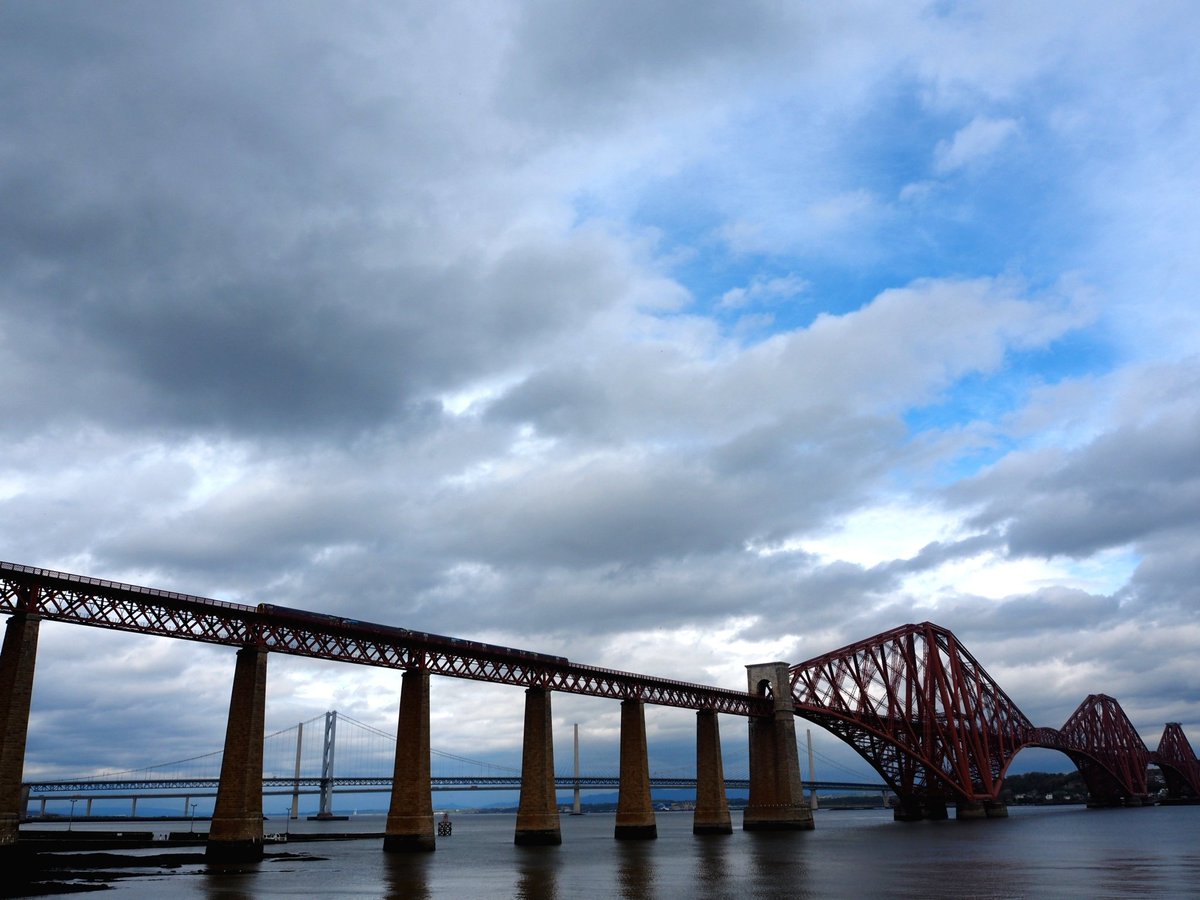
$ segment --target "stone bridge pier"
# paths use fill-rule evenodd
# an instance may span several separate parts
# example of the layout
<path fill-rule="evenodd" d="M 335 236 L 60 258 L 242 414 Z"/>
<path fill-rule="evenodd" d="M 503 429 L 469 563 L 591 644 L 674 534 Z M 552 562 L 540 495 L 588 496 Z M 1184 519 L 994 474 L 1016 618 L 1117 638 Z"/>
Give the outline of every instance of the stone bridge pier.
<path fill-rule="evenodd" d="M 432 796 L 430 753 L 430 676 L 426 670 L 410 669 L 403 673 L 395 755 L 394 777 L 383 847 L 388 852 L 432 851 L 436 849 Z"/>
<path fill-rule="evenodd" d="M 766 830 L 811 830 L 814 826 L 812 810 L 804 798 L 800 772 L 788 662 L 773 662 L 747 666 L 748 692 L 773 699 L 773 711 L 769 716 L 751 717 L 749 721 L 749 743 L 750 793 L 743 819 L 743 829 L 747 831 Z"/>
<path fill-rule="evenodd" d="M 522 781 L 514 841 L 518 845 L 561 845 L 561 834 L 554 771 L 552 724 L 550 691 L 541 687 L 531 687 L 526 690 L 522 762 Z"/>
<path fill-rule="evenodd" d="M 657 839 L 657 827 L 651 797 L 644 705 L 643 701 L 630 699 L 621 702 L 620 766 L 619 789 L 614 837 L 619 840 Z"/>
<path fill-rule="evenodd" d="M 693 829 L 693 834 L 732 834 L 732 827 L 724 781 L 723 763 L 721 754 L 719 728 L 717 714 L 712 710 L 699 710 L 697 714 L 696 795 Z"/>
<path fill-rule="evenodd" d="M 23 768 L 35 667 L 39 622 L 38 617 L 19 612 L 9 618 L 0 655 L 0 765 L 0 863 L 16 853 L 20 819 L 24 811 L 22 785 Z"/>
<path fill-rule="evenodd" d="M 215 862 L 249 862 L 263 858 L 263 745 L 264 741 L 267 670 L 267 651 L 257 646 L 247 646 L 238 651 L 237 655 L 218 791 L 205 851 L 206 859 Z"/>

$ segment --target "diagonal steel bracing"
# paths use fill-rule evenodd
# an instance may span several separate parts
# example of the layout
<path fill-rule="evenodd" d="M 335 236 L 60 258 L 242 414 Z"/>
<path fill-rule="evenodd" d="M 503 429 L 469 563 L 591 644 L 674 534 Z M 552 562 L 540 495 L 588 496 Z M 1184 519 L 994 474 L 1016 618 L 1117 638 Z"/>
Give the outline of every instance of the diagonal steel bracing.
<path fill-rule="evenodd" d="M 1179 723 L 1167 723 L 1157 749 L 1151 756 L 1151 762 L 1161 767 L 1167 786 L 1168 796 L 1174 799 L 1183 798 L 1200 799 L 1200 762 L 1188 741 Z"/>
<path fill-rule="evenodd" d="M 1010 762 L 1023 747 L 1045 747 L 1066 753 L 1080 769 L 1096 802 L 1135 802 L 1146 795 L 1146 764 L 1162 766 L 1171 796 L 1200 796 L 1200 764 L 1177 723 L 1167 726 L 1157 752 L 1150 753 L 1114 698 L 1091 694 L 1060 729 L 1035 727 L 950 631 L 929 622 L 895 628 L 789 668 L 795 713 L 824 727 L 853 746 L 903 799 L 997 800 Z M 248 606 L 0 561 L 0 613 L 26 612 L 39 618 L 238 647 L 257 646 L 273 652 L 609 698 L 748 716 L 770 715 L 771 701 L 748 693 L 571 663 L 566 658 L 264 604 Z"/>
<path fill-rule="evenodd" d="M 1114 698 L 1091 694 L 1060 729 L 1035 727 L 950 631 L 928 622 L 895 628 L 790 668 L 795 712 L 841 737 L 870 762 L 904 801 L 949 800 L 973 802 L 998 800 L 1007 768 L 1018 751 L 1026 747 L 1043 747 L 1067 753 L 1083 774 L 1095 804 L 1140 803 L 1147 795 L 1146 767 L 1151 761 L 1163 766 L 1176 793 L 1200 792 L 1200 766 L 1180 727 L 1168 727 L 1157 753 L 1151 754 Z"/>
<path fill-rule="evenodd" d="M 747 716 L 770 714 L 769 702 L 744 692 L 571 663 L 565 658 L 275 606 L 250 606 L 9 563 L 0 561 L 0 613 L 22 610 L 44 619 L 230 646 L 259 646 L 269 651 L 373 666 L 422 670 L 434 674 L 525 687 L 540 687 L 556 691 Z"/>

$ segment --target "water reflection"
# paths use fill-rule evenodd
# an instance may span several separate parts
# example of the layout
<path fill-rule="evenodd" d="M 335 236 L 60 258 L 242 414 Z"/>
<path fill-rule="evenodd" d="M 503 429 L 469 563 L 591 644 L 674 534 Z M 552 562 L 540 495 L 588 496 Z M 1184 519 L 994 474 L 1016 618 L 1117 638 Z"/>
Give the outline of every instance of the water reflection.
<path fill-rule="evenodd" d="M 210 900 L 253 900 L 257 895 L 254 884 L 258 880 L 260 863 L 205 863 L 203 870 L 206 874 L 203 883 L 206 897 Z"/>
<path fill-rule="evenodd" d="M 431 854 L 384 853 L 384 858 L 387 900 L 429 900 L 432 896 L 429 884 L 429 870 L 432 863 Z"/>
<path fill-rule="evenodd" d="M 1098 868 L 1099 882 L 1118 896 L 1132 896 L 1136 894 L 1153 896 L 1158 895 L 1163 888 L 1164 861 L 1152 856 L 1139 858 L 1119 856 L 1103 861 Z"/>
<path fill-rule="evenodd" d="M 892 887 L 904 896 L 952 900 L 963 897 L 979 898 L 979 900 L 1018 900 L 1032 896 L 1053 897 L 1053 893 L 1038 893 L 1024 872 L 1014 871 L 1014 867 L 1006 861 L 995 861 L 984 858 L 975 858 L 968 860 L 942 860 L 936 868 L 929 868 L 927 861 L 923 866 L 907 865 L 902 872 L 896 874 Z M 1080 885 L 1072 885 L 1064 896 L 1098 896 L 1085 890 L 1079 893 Z"/>
<path fill-rule="evenodd" d="M 255 900 L 256 894 L 252 891 L 248 892 L 235 887 L 219 884 L 210 878 L 205 884 L 206 896 L 215 900 Z"/>
<path fill-rule="evenodd" d="M 791 898 L 806 898 L 814 896 L 806 871 L 805 858 L 809 835 L 805 832 L 777 831 L 747 833 L 751 862 L 752 887 L 748 895 L 758 897 L 783 896 Z"/>
<path fill-rule="evenodd" d="M 696 873 L 695 878 L 698 896 L 707 900 L 721 900 L 728 896 L 741 896 L 741 892 L 735 890 L 736 886 L 732 884 L 728 852 L 732 837 L 725 835 L 698 836 L 694 838 L 694 851 L 696 855 Z"/>
<path fill-rule="evenodd" d="M 617 877 L 620 896 L 626 900 L 643 900 L 654 897 L 654 888 L 653 841 L 617 841 L 618 861 L 618 870 Z"/>
<path fill-rule="evenodd" d="M 466 900 L 571 900 L 596 897 L 635 900 L 790 900 L 794 898 L 879 897 L 933 900 L 1036 898 L 1043 900 L 1200 897 L 1200 852 L 1195 836 L 1200 825 L 1200 806 L 1150 810 L 1017 809 L 1009 819 L 963 825 L 952 822 L 896 824 L 882 811 L 824 813 L 814 833 L 736 833 L 729 836 L 694 837 L 685 816 L 660 816 L 658 841 L 614 841 L 612 816 L 572 819 L 561 848 L 514 848 L 511 817 L 472 816 L 435 854 L 386 854 L 375 840 L 332 842 L 291 857 L 273 854 L 262 865 L 208 866 L 201 857 L 177 870 L 129 871 L 118 883 L 120 896 L 139 900 L 294 900 L 298 897 L 462 898 Z"/>
<path fill-rule="evenodd" d="M 514 895 L 519 900 L 558 900 L 558 879 L 561 862 L 561 855 L 556 848 L 542 847 L 517 848 L 518 856 L 518 875 Z"/>

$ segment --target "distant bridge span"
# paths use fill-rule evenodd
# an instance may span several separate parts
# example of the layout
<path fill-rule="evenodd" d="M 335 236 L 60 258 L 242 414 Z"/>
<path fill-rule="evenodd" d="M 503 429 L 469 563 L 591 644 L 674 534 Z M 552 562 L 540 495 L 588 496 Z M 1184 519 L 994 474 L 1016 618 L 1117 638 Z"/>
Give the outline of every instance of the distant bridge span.
<path fill-rule="evenodd" d="M 82 796 L 93 793 L 115 794 L 124 798 L 136 794 L 149 797 L 165 791 L 215 792 L 220 783 L 218 778 L 193 778 L 188 779 L 96 780 L 48 781 L 26 783 L 31 799 Z M 430 779 L 434 790 L 450 791 L 492 790 L 518 790 L 521 786 L 520 775 L 502 776 L 435 776 Z M 363 793 L 391 790 L 394 782 L 392 776 L 337 776 L 331 779 L 333 787 L 347 793 Z M 555 775 L 555 785 L 560 790 L 580 789 L 584 790 L 617 789 L 620 784 L 619 776 L 600 775 Z M 297 786 L 301 793 L 316 793 L 325 787 L 325 778 L 306 776 L 298 779 L 282 777 L 264 777 L 263 784 L 265 792 L 270 793 L 272 789 L 287 789 L 280 793 L 291 793 Z M 888 790 L 887 785 L 880 783 L 816 780 L 803 782 L 806 788 L 860 792 L 879 792 Z M 697 782 L 695 777 L 650 776 L 651 787 L 663 789 L 695 789 Z M 750 784 L 749 778 L 725 778 L 726 789 L 747 790 Z"/>
<path fill-rule="evenodd" d="M 385 850 L 432 849 L 428 733 L 428 678 L 432 673 L 527 688 L 521 810 L 517 827 L 517 843 L 559 842 L 548 699 L 554 690 L 622 701 L 621 796 L 615 836 L 644 838 L 655 836 L 646 762 L 644 703 L 697 710 L 697 829 L 729 830 L 715 713 L 747 716 L 750 726 L 750 800 L 744 828 L 812 828 L 812 816 L 803 802 L 792 720 L 797 715 L 821 725 L 854 747 L 899 795 L 898 819 L 945 817 L 948 800 L 965 816 L 1000 814 L 1003 778 L 1015 754 L 1024 747 L 1048 747 L 1066 753 L 1081 770 L 1095 805 L 1147 803 L 1146 766 L 1162 766 L 1172 796 L 1200 798 L 1200 763 L 1178 723 L 1168 723 L 1157 751 L 1149 751 L 1114 698 L 1090 695 L 1060 729 L 1035 727 L 950 631 L 928 622 L 896 628 L 800 664 L 772 663 L 748 666 L 748 691 L 725 689 L 573 663 L 562 657 L 266 604 L 248 606 L 0 561 L 0 613 L 11 613 L 0 663 L 0 710 L 5 737 L 0 747 L 0 849 L 14 842 L 38 622 L 43 619 L 239 647 L 221 782 L 208 853 L 222 859 L 259 858 L 261 846 L 261 743 L 268 652 L 403 669 L 395 785 Z"/>
<path fill-rule="evenodd" d="M 86 801 L 84 818 L 91 815 L 93 800 L 131 800 L 131 818 L 136 817 L 138 801 L 183 800 L 182 817 L 188 817 L 193 798 L 214 796 L 219 790 L 219 778 L 194 778 L 189 779 L 97 780 L 31 782 L 25 785 L 30 802 L 41 804 L 38 816 L 45 819 L 49 802 Z M 300 818 L 296 799 L 301 795 L 328 796 L 332 789 L 348 794 L 389 793 L 394 789 L 394 778 L 386 776 L 336 777 L 327 780 L 319 777 L 283 778 L 263 778 L 262 791 L 264 796 L 286 796 L 294 799 L 288 810 L 290 818 Z M 431 777 L 431 791 L 439 792 L 515 791 L 521 788 L 521 777 L 516 776 Z M 554 778 L 556 791 L 620 790 L 619 776 L 558 775 Z M 889 790 L 885 784 L 818 780 L 804 782 L 805 789 L 859 793 L 887 794 Z M 650 787 L 656 789 L 697 789 L 697 778 L 650 776 Z M 725 778 L 725 790 L 749 790 L 749 778 Z"/>

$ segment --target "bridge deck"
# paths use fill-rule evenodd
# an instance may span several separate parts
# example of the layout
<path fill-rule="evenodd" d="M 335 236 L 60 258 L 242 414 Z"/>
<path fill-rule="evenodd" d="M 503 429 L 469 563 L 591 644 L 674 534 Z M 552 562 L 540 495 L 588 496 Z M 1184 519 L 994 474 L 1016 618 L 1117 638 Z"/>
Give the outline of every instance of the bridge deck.
<path fill-rule="evenodd" d="M 26 612 L 45 619 L 131 632 L 238 647 L 259 646 L 274 652 L 381 667 L 424 670 L 432 674 L 578 694 L 746 716 L 769 715 L 769 702 L 746 692 L 573 663 L 566 658 L 412 630 L 262 604 L 251 606 L 0 561 L 0 612 Z"/>

